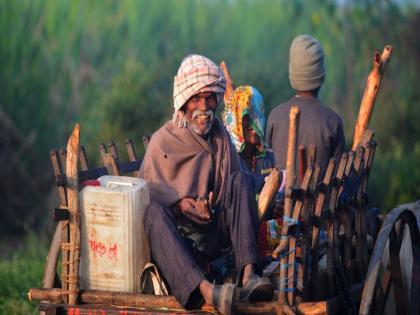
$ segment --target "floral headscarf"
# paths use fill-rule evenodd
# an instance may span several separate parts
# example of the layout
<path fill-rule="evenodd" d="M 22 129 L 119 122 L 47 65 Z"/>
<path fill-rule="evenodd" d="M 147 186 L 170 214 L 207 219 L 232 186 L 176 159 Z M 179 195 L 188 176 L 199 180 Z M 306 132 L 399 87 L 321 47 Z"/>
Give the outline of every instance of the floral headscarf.
<path fill-rule="evenodd" d="M 236 88 L 229 101 L 225 104 L 225 108 L 222 114 L 222 118 L 233 143 L 238 153 L 242 152 L 245 146 L 243 131 L 242 120 L 245 115 L 249 115 L 251 126 L 260 138 L 263 144 L 264 138 L 264 133 L 266 121 L 263 99 L 258 90 L 251 86 L 241 86 Z M 264 149 L 264 144 L 260 148 Z"/>

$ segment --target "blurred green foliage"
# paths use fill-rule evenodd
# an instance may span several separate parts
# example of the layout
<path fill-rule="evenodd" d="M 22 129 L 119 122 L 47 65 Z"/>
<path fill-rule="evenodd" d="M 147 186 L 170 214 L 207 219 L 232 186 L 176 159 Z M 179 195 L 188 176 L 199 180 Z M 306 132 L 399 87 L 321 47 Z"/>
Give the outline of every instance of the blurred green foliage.
<path fill-rule="evenodd" d="M 41 241 L 38 236 L 32 233 L 28 233 L 26 237 L 14 244 L 10 244 L 10 240 L 7 244 L 4 241 L 0 242 L 1 253 L 0 258 L 0 314 L 11 314 L 18 315 L 37 314 L 36 308 L 36 304 L 29 301 L 26 295 L 31 287 L 40 287 L 43 274 L 45 258 L 47 254 L 47 245 L 45 236 Z M 10 256 L 4 256 L 6 252 L 11 252 Z"/>
<path fill-rule="evenodd" d="M 377 132 L 378 148 L 370 185 L 371 203 L 387 211 L 398 204 L 418 199 L 420 195 L 420 112 L 418 108 L 420 93 L 416 85 L 420 71 L 420 39 L 417 34 L 420 24 L 420 8 L 409 1 L 394 1 L 270 0 L 153 0 L 100 1 L 62 0 L 0 0 L 0 106 L 24 136 L 36 133 L 36 142 L 22 159 L 32 177 L 39 181 L 41 198 L 28 201 L 30 205 L 26 212 L 14 211 L 14 203 L 8 204 L 6 210 L 28 220 L 31 216 L 46 217 L 45 197 L 53 180 L 48 154 L 51 148 L 64 146 L 74 123 L 81 122 L 81 141 L 86 147 L 90 161 L 98 161 L 97 144 L 113 139 L 121 146 L 126 138 L 133 138 L 138 153 L 142 154 L 141 137 L 154 131 L 172 115 L 172 81 L 181 60 L 188 53 L 202 53 L 217 62 L 226 60 L 236 84 L 249 84 L 257 87 L 264 97 L 267 111 L 294 95 L 288 83 L 288 49 L 293 38 L 300 33 L 312 34 L 322 42 L 326 55 L 327 77 L 320 96 L 325 103 L 342 115 L 349 147 L 359 104 L 364 90 L 366 77 L 371 69 L 374 51 L 390 44 L 395 48 L 381 87 L 371 125 Z"/>

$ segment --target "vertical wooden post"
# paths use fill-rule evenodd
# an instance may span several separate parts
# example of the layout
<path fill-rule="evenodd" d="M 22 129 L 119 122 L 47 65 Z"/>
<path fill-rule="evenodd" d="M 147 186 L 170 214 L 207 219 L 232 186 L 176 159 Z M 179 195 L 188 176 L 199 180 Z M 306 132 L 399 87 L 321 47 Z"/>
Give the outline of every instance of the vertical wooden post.
<path fill-rule="evenodd" d="M 316 203 L 314 214 L 314 221 L 312 235 L 312 246 L 311 244 L 312 252 L 312 260 L 311 275 L 311 279 L 315 279 L 316 275 L 318 274 L 319 242 L 319 233 L 322 228 L 321 222 L 323 221 L 322 214 L 323 209 L 331 190 L 331 182 L 336 165 L 336 158 L 331 158 L 328 165 L 323 181 L 323 190 L 319 192 L 318 197 Z M 320 286 L 316 285 L 317 289 Z"/>
<path fill-rule="evenodd" d="M 298 152 L 299 173 L 299 179 L 298 177 L 300 184 L 303 180 L 304 174 L 305 174 L 308 163 L 307 160 L 307 150 L 305 145 L 299 145 Z"/>
<path fill-rule="evenodd" d="M 115 142 L 111 141 L 108 143 L 109 153 L 111 153 L 117 161 L 119 161 L 119 157 L 118 152 L 116 147 Z"/>
<path fill-rule="evenodd" d="M 352 249 L 352 239 L 353 235 L 352 230 L 352 208 L 346 200 L 344 205 L 343 203 L 342 214 L 342 223 L 344 230 L 345 239 L 344 244 L 344 260 L 345 272 L 348 285 L 351 285 L 353 278 L 353 272 Z M 348 154 L 348 159 L 344 174 L 346 179 L 349 179 L 354 168 L 355 153 L 351 150 Z M 345 185 L 341 185 L 340 191 L 341 193 L 345 189 Z"/>
<path fill-rule="evenodd" d="M 286 265 L 281 266 L 281 270 L 286 270 L 286 278 L 279 277 L 284 280 L 283 281 L 287 279 L 287 291 L 288 303 L 290 306 L 294 306 L 295 292 L 297 285 L 297 280 L 299 281 L 299 285 L 301 290 L 303 283 L 300 282 L 303 281 L 303 272 L 300 273 L 301 278 L 296 280 L 295 281 L 296 271 L 295 264 L 296 260 L 297 238 L 297 233 L 292 233 L 288 239 L 288 246 L 287 246 L 289 254 L 286 258 Z M 293 212 L 291 218 L 293 222 L 298 222 L 301 215 L 302 208 L 306 205 L 313 205 L 307 198 L 307 194 L 312 178 L 314 172 L 314 168 L 313 163 L 306 168 L 305 175 L 302 182 L 301 187 L 304 197 L 298 199 L 295 204 Z M 288 226 L 286 223 L 284 229 L 288 230 Z M 294 223 L 294 228 L 296 228 L 297 223 Z"/>
<path fill-rule="evenodd" d="M 366 214 L 367 210 L 361 197 L 361 186 L 356 193 L 356 205 L 357 205 L 355 217 L 356 253 L 356 259 L 358 268 L 357 272 L 358 280 L 365 278 L 365 272 L 367 268 L 368 262 L 367 237 L 367 229 Z M 364 164 L 365 162 L 363 158 L 364 154 L 364 147 L 358 146 L 357 148 L 355 161 L 354 164 L 355 175 L 362 181 L 364 174 Z"/>
<path fill-rule="evenodd" d="M 100 147 L 98 148 L 100 152 L 102 159 L 104 159 L 104 155 L 107 154 L 107 150 L 105 145 L 106 144 L 102 143 L 98 146 Z M 103 161 L 104 163 L 104 160 Z"/>
<path fill-rule="evenodd" d="M 230 100 L 230 98 L 233 94 L 235 89 L 235 85 L 234 85 L 230 75 L 229 71 L 225 62 L 223 60 L 220 64 L 220 67 L 222 71 L 224 74 L 226 82 L 226 87 L 224 95 L 224 101 L 227 105 Z"/>
<path fill-rule="evenodd" d="M 361 103 L 355 126 L 355 129 L 353 139 L 352 150 L 355 150 L 360 141 L 360 139 L 363 133 L 367 128 L 373 111 L 375 101 L 380 87 L 381 81 L 392 52 L 392 47 L 388 45 L 384 48 L 381 56 L 377 50 L 375 53 L 373 63 L 373 68 L 368 77 L 364 94 Z"/>
<path fill-rule="evenodd" d="M 68 207 L 70 215 L 69 222 L 70 234 L 69 247 L 70 255 L 68 280 L 69 282 L 69 297 L 68 304 L 77 304 L 78 300 L 79 286 L 79 270 L 80 248 L 80 215 L 78 189 L 78 161 L 79 151 L 80 129 L 80 125 L 77 123 L 69 139 L 67 146 L 66 174 L 67 182 L 67 187 Z"/>
<path fill-rule="evenodd" d="M 288 144 L 286 168 L 286 194 L 284 212 L 284 216 L 287 218 L 291 218 L 292 214 L 293 202 L 291 192 L 294 187 L 296 180 L 296 156 L 298 132 L 300 112 L 299 108 L 296 106 L 292 106 L 289 115 L 289 127 Z M 287 269 L 281 267 L 287 265 L 288 260 L 286 255 L 280 253 L 283 249 L 287 250 L 289 245 L 289 239 L 287 238 L 288 232 L 288 228 L 286 225 L 282 230 L 282 237 L 279 245 L 275 252 L 281 254 L 280 262 L 280 271 L 279 275 L 280 279 L 279 296 L 279 304 L 286 304 L 287 282 Z"/>
<path fill-rule="evenodd" d="M 286 192 L 291 192 L 291 189 L 293 189 L 296 182 L 296 154 L 298 133 L 300 112 L 299 108 L 296 106 L 292 106 L 290 110 L 289 117 L 290 122 L 289 123 L 288 148 L 287 152 L 286 173 Z M 289 217 L 292 215 L 293 202 L 292 198 L 290 198 L 290 194 L 286 193 L 285 204 L 285 215 Z"/>
<path fill-rule="evenodd" d="M 338 217 L 336 209 L 337 205 L 337 201 L 342 180 L 344 176 L 345 169 L 348 161 L 348 153 L 343 153 L 340 160 L 335 177 L 333 180 L 333 187 L 330 195 L 329 206 L 329 212 L 327 232 L 328 236 L 327 261 L 327 271 L 330 293 L 333 294 L 335 286 L 334 277 L 334 267 L 338 262 L 337 250 L 338 229 Z"/>
<path fill-rule="evenodd" d="M 130 139 L 126 139 L 125 142 L 128 155 L 129 160 L 132 162 L 137 160 L 137 156 L 133 146 L 132 140 Z"/>
<path fill-rule="evenodd" d="M 89 166 L 88 165 L 87 159 L 86 152 L 85 148 L 82 146 L 81 145 L 79 151 L 79 155 L 80 165 L 82 170 L 88 170 Z"/>
<path fill-rule="evenodd" d="M 126 147 L 128 155 L 129 160 L 132 162 L 136 161 L 137 160 L 137 156 L 131 139 L 126 139 L 125 142 Z M 133 174 L 134 177 L 139 177 L 139 171 L 134 171 Z"/>
<path fill-rule="evenodd" d="M 120 176 L 120 173 L 115 156 L 112 154 L 111 154 L 108 153 L 103 155 L 103 159 L 104 165 L 107 169 L 109 175 L 116 176 Z"/>

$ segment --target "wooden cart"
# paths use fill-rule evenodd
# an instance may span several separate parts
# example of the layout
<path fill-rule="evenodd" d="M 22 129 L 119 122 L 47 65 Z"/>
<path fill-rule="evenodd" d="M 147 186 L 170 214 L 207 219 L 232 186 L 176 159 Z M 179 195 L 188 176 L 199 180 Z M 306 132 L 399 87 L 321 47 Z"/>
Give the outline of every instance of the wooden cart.
<path fill-rule="evenodd" d="M 292 221 L 288 226 L 289 245 L 287 253 L 280 253 L 280 257 L 287 262 L 287 281 L 280 279 L 280 289 L 272 301 L 255 303 L 234 302 L 233 309 L 234 314 L 355 314 L 378 314 L 392 307 L 397 314 L 419 314 L 420 262 L 420 244 L 419 240 L 420 202 L 395 208 L 387 215 L 377 236 L 374 228 L 368 232 L 368 205 L 367 186 L 376 146 L 372 130 L 366 130 L 356 150 L 344 153 L 339 161 L 331 159 L 326 170 L 321 170 L 315 160 L 316 148 L 299 148 L 300 175 L 296 185 L 285 193 L 293 204 Z M 77 280 L 72 275 L 70 262 L 73 257 L 71 246 L 74 233 L 70 233 L 73 213 L 71 207 L 77 207 L 77 183 L 107 174 L 137 176 L 141 160 L 137 157 L 131 141 L 127 139 L 126 144 L 129 162 L 121 162 L 114 142 L 99 147 L 104 166 L 90 169 L 85 151 L 77 142 L 76 154 L 67 154 L 66 150 L 52 150 L 50 155 L 60 199 L 60 205 L 55 211 L 56 228 L 47 260 L 42 289 L 30 289 L 30 299 L 40 301 L 39 310 L 45 314 L 153 314 L 158 313 L 197 314 L 216 311 L 210 308 L 193 311 L 185 311 L 174 297 L 84 290 L 79 290 Z M 61 277 L 57 276 L 57 263 L 61 251 Z M 70 178 L 72 171 L 77 177 Z M 144 142 L 147 148 L 148 138 Z"/>

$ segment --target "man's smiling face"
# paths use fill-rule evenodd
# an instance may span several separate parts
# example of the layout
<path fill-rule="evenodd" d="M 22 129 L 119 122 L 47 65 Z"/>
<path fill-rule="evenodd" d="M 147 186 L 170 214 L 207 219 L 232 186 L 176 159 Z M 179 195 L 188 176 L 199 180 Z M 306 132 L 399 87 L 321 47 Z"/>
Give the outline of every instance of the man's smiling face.
<path fill-rule="evenodd" d="M 210 132 L 212 125 L 214 117 L 214 112 L 216 111 L 218 104 L 217 94 L 212 92 L 203 92 L 195 95 L 190 98 L 185 105 L 185 111 L 187 115 L 188 124 L 191 129 L 196 133 L 201 136 L 205 136 Z"/>

